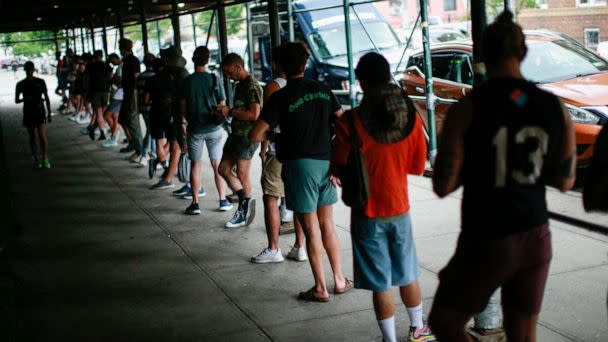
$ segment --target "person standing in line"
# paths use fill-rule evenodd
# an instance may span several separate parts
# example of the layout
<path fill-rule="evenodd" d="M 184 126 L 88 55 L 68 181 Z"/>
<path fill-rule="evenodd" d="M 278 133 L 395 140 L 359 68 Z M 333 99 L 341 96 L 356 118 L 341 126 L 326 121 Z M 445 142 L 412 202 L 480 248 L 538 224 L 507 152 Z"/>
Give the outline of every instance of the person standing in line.
<path fill-rule="evenodd" d="M 323 248 L 327 253 L 333 273 L 335 294 L 343 294 L 353 289 L 354 283 L 343 275 L 339 244 L 333 220 L 333 204 L 337 202 L 336 179 L 330 176 L 329 169 L 331 150 L 331 133 L 330 122 L 342 114 L 342 109 L 337 99 L 326 85 L 317 81 L 304 79 L 304 72 L 309 54 L 302 42 L 283 43 L 279 59 L 279 65 L 287 77 L 287 85 L 273 94 L 249 135 L 250 140 L 257 142 L 264 140 L 268 130 L 274 130 L 278 125 L 282 131 L 276 140 L 277 156 L 282 163 L 282 173 L 288 209 L 293 210 L 297 218 L 301 223 L 305 233 L 307 250 L 315 282 L 313 287 L 299 293 L 298 299 L 307 301 L 326 302 L 330 301 L 323 267 Z"/>
<path fill-rule="evenodd" d="M 134 162 L 138 162 L 141 154 L 141 129 L 139 117 L 139 113 L 137 109 L 136 80 L 140 72 L 140 61 L 132 54 L 133 42 L 125 38 L 119 39 L 119 47 L 122 58 L 122 71 L 121 84 L 123 91 L 123 99 L 120 110 L 118 120 L 124 129 L 128 139 L 128 145 L 119 152 L 126 153 L 133 152 L 129 160 Z"/>
<path fill-rule="evenodd" d="M 34 168 L 44 168 L 49 169 L 51 166 L 48 156 L 48 145 L 46 133 L 46 123 L 52 122 L 50 102 L 45 81 L 42 79 L 34 76 L 35 68 L 33 62 L 29 61 L 24 64 L 24 69 L 26 73 L 26 78 L 18 82 L 16 86 L 15 97 L 15 103 L 23 103 L 23 126 L 27 128 L 29 139 L 30 148 L 34 162 Z M 40 154 L 38 151 L 38 140 L 40 144 Z"/>
<path fill-rule="evenodd" d="M 390 286 L 397 286 L 410 319 L 408 342 L 435 341 L 431 331 L 423 319 L 423 307 L 419 281 L 419 267 L 413 237 L 409 206 L 407 174 L 420 175 L 424 172 L 426 159 L 426 143 L 422 125 L 411 102 L 400 87 L 391 83 L 392 78 L 388 61 L 381 54 L 369 53 L 360 58 L 355 72 L 363 91 L 363 98 L 359 107 L 342 115 L 336 125 L 336 135 L 332 150 L 331 173 L 338 178 L 351 171 L 347 167 L 354 134 L 360 142 L 360 152 L 364 157 L 364 167 L 368 176 L 370 196 L 363 208 L 351 208 L 351 231 L 353 250 L 355 287 L 372 291 L 374 308 L 380 329 L 386 342 L 396 342 L 395 321 L 395 307 Z"/>
<path fill-rule="evenodd" d="M 259 146 L 259 142 L 250 141 L 248 134 L 259 116 L 262 106 L 262 89 L 257 80 L 245 69 L 243 60 L 238 54 L 230 53 L 222 59 L 221 68 L 225 75 L 237 83 L 234 93 L 232 109 L 225 106 L 218 106 L 218 110 L 225 116 L 232 116 L 231 131 L 224 146 L 223 154 L 219 169 L 222 176 L 230 187 L 239 197 L 238 207 L 231 220 L 226 223 L 225 228 L 237 228 L 250 225 L 255 216 L 255 201 L 252 197 L 252 188 L 250 174 L 251 160 Z M 236 176 L 231 171 L 236 167 Z"/>
<path fill-rule="evenodd" d="M 95 128 L 98 128 L 100 132 L 99 140 L 105 140 L 104 123 L 103 113 L 107 107 L 109 99 L 110 82 L 112 75 L 112 69 L 108 64 L 103 62 L 103 50 L 97 50 L 94 54 L 94 62 L 89 65 L 87 69 L 89 73 L 89 90 L 91 94 L 91 100 L 93 108 L 93 117 L 91 125 L 89 125 L 88 130 L 89 136 L 91 140 L 95 140 Z"/>
<path fill-rule="evenodd" d="M 148 80 L 152 78 L 155 74 L 153 67 L 153 62 L 155 58 L 154 54 L 149 53 L 144 56 L 144 64 L 146 69 L 143 73 L 139 74 L 136 80 L 136 89 L 139 106 L 139 110 L 144 120 L 146 131 L 144 138 L 142 140 L 141 155 L 137 165 L 140 167 L 148 166 L 151 155 L 155 155 L 154 147 L 154 141 L 151 136 L 150 127 L 150 103 L 145 100 L 145 85 Z"/>
<path fill-rule="evenodd" d="M 268 241 L 268 245 L 257 255 L 251 258 L 251 263 L 264 263 L 281 262 L 284 260 L 281 249 L 279 247 L 279 232 L 282 219 L 279 207 L 279 201 L 284 198 L 284 186 L 281 176 L 282 165 L 278 160 L 276 156 L 276 148 L 272 136 L 262 142 L 260 155 L 262 160 L 262 173 L 261 182 L 263 194 L 264 210 L 264 216 Z M 269 82 L 264 91 L 264 102 L 267 102 L 271 95 L 285 86 L 287 82 L 284 72 L 280 68 L 278 63 L 281 47 L 277 46 L 272 49 L 272 62 L 273 74 L 277 76 L 273 81 Z M 295 230 L 295 244 L 287 255 L 287 258 L 298 261 L 304 261 L 309 260 L 304 247 L 303 249 L 304 237 L 304 233 L 301 225 L 296 218 L 294 222 Z M 280 133 L 280 129 L 277 127 L 274 133 Z"/>
<path fill-rule="evenodd" d="M 164 50 L 161 50 L 161 58 L 166 61 L 164 68 L 164 72 L 159 79 L 165 78 L 167 82 L 164 86 L 157 83 L 155 87 L 161 87 L 161 91 L 162 101 L 168 111 L 164 117 L 168 120 L 164 120 L 166 137 L 170 147 L 169 163 L 158 183 L 152 186 L 150 190 L 162 190 L 174 187 L 173 178 L 177 171 L 183 143 L 181 136 L 182 123 L 181 118 L 181 108 L 180 93 L 183 82 L 189 74 L 185 68 L 187 62 L 182 56 L 182 50 L 174 45 Z M 178 191 L 185 191 L 185 186 L 173 193 L 176 196 Z"/>
<path fill-rule="evenodd" d="M 508 341 L 536 341 L 536 327 L 552 256 L 551 233 L 549 229 L 545 186 L 552 186 L 562 191 L 570 189 L 575 183 L 576 150 L 574 130 L 567 110 L 558 97 L 543 90 L 522 76 L 520 66 L 528 53 L 522 28 L 513 22 L 513 15 L 506 10 L 483 32 L 482 51 L 489 78 L 451 108 L 447 115 L 433 177 L 433 189 L 442 198 L 463 185 L 461 231 L 454 256 L 439 274 L 439 284 L 429 318 L 429 323 L 439 341 L 473 341 L 465 331 L 465 326 L 472 316 L 485 308 L 492 293 L 501 286 L 504 327 Z"/>
<path fill-rule="evenodd" d="M 182 196 L 186 199 L 191 198 L 193 202 L 186 208 L 185 213 L 189 215 L 197 215 L 201 214 L 199 202 L 199 196 L 205 193 L 201 183 L 203 147 L 207 146 L 210 162 L 213 169 L 215 182 L 219 197 L 219 211 L 227 211 L 232 209 L 232 204 L 226 198 L 226 188 L 224 182 L 218 170 L 222 154 L 222 143 L 223 137 L 221 125 L 224 119 L 221 113 L 216 111 L 217 106 L 225 105 L 225 97 L 224 90 L 216 75 L 208 72 L 206 68 L 209 61 L 210 51 L 206 46 L 200 46 L 195 49 L 192 58 L 196 70 L 184 80 L 181 93 L 181 110 L 182 116 L 181 120 L 187 122 L 187 128 L 182 126 L 182 139 L 188 143 L 181 150 L 188 151 L 191 162 L 190 182 L 191 186 L 190 193 Z"/>
<path fill-rule="evenodd" d="M 118 117 L 122 103 L 124 94 L 121 86 L 122 66 L 120 58 L 117 54 L 113 53 L 108 56 L 108 64 L 114 65 L 115 69 L 111 78 L 110 102 L 104 114 L 104 120 L 108 123 L 110 131 L 110 139 L 109 139 L 100 145 L 105 148 L 110 148 L 118 145 L 119 134 L 120 126 L 118 121 Z"/>

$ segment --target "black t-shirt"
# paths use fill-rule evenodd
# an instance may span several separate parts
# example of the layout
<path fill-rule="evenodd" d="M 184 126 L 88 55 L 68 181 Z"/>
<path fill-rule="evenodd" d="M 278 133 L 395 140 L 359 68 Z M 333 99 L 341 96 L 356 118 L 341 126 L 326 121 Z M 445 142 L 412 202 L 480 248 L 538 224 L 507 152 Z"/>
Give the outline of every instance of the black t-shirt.
<path fill-rule="evenodd" d="M 172 81 L 170 75 L 167 70 L 163 70 L 146 80 L 144 87 L 144 91 L 150 94 L 150 98 L 151 106 L 150 110 L 151 116 L 155 119 L 168 119 L 171 113 L 172 97 Z"/>
<path fill-rule="evenodd" d="M 287 85 L 273 94 L 263 108 L 260 118 L 265 121 L 273 128 L 279 125 L 281 132 L 276 142 L 277 156 L 281 161 L 305 158 L 323 160 L 329 160 L 331 153 L 331 122 L 334 113 L 341 109 L 339 102 L 327 86 L 317 81 L 300 78 L 287 81 Z"/>
<path fill-rule="evenodd" d="M 135 74 L 140 72 L 140 63 L 136 56 L 128 55 L 123 58 L 122 67 L 122 87 L 124 91 L 125 96 L 133 94 L 136 84 L 136 79 Z"/>
<path fill-rule="evenodd" d="M 535 85 L 523 80 L 502 78 L 490 80 L 476 88 L 472 93 L 473 109 L 473 117 L 464 137 L 465 153 L 462 179 L 464 188 L 462 207 L 462 232 L 473 232 L 478 236 L 501 236 L 526 231 L 548 222 L 548 215 L 545 194 L 545 179 L 557 166 L 563 139 L 564 121 L 562 110 L 558 100 L 555 96 L 540 89 Z"/>
<path fill-rule="evenodd" d="M 25 79 L 17 83 L 16 88 L 16 92 L 23 94 L 24 104 L 23 110 L 25 114 L 34 113 L 44 112 L 43 100 L 43 94 L 47 92 L 46 82 L 42 79 L 35 77 L 31 79 Z"/>
<path fill-rule="evenodd" d="M 96 92 L 109 92 L 110 84 L 109 73 L 113 70 L 108 64 L 101 61 L 97 61 L 92 63 L 87 66 L 87 70 L 89 77 L 89 90 Z"/>

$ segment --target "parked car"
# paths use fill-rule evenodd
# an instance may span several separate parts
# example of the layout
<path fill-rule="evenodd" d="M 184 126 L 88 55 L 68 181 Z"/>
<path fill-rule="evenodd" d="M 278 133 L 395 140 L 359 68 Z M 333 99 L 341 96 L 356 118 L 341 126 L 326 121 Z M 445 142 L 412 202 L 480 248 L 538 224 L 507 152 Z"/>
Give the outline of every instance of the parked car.
<path fill-rule="evenodd" d="M 340 0 L 300 0 L 292 2 L 292 8 L 294 12 L 294 31 L 296 40 L 305 42 L 311 53 L 305 73 L 306 78 L 315 79 L 325 83 L 333 90 L 344 91 L 348 90 L 348 63 L 344 25 L 344 13 L 342 8 L 333 7 L 344 3 Z M 363 3 L 351 7 L 351 23 L 353 59 L 355 64 L 361 56 L 377 47 L 395 69 L 403 53 L 403 44 L 383 16 L 372 4 Z M 256 77 L 263 81 L 271 80 L 270 41 L 267 10 L 265 6 L 252 7 L 253 22 L 252 27 L 255 53 Z M 282 40 L 287 41 L 288 37 L 287 16 L 283 14 L 280 19 Z M 287 1 L 279 1 L 279 10 L 284 13 L 287 5 Z M 342 102 L 346 103 L 348 96 L 338 96 Z M 318 10 L 329 5 L 328 9 Z"/>
<path fill-rule="evenodd" d="M 542 34 L 538 35 L 527 33 L 528 54 L 522 65 L 522 74 L 528 79 L 539 84 L 540 87 L 560 97 L 566 104 L 575 127 L 577 148 L 577 161 L 579 166 L 586 166 L 590 163 L 593 152 L 593 144 L 602 126 L 608 122 L 608 62 L 578 44 L 564 38 Z M 442 125 L 450 105 L 472 90 L 473 81 L 472 54 L 472 42 L 468 40 L 436 45 L 431 48 L 433 81 L 436 98 L 436 119 L 437 133 L 441 134 Z M 425 81 L 423 71 L 424 65 L 422 53 L 416 53 L 409 58 L 406 72 L 401 82 L 406 91 L 412 98 L 424 124 L 428 127 L 426 108 Z"/>

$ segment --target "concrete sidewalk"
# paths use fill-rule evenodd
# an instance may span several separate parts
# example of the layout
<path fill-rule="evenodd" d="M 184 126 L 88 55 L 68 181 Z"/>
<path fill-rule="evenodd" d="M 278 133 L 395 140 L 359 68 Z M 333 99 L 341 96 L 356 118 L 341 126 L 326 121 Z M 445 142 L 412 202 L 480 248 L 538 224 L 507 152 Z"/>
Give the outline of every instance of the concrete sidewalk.
<path fill-rule="evenodd" d="M 330 304 L 301 303 L 295 298 L 298 292 L 313 285 L 312 276 L 308 263 L 285 262 L 281 264 L 253 265 L 248 260 L 266 245 L 261 202 L 258 200 L 257 217 L 249 228 L 226 231 L 223 226 L 233 213 L 215 212 L 218 197 L 206 163 L 203 183 L 208 193 L 201 203 L 203 215 L 193 217 L 182 214 L 189 201 L 174 199 L 169 191 L 150 191 L 145 168 L 136 168 L 114 149 L 105 150 L 78 133 L 81 127 L 57 116 L 49 128 L 52 170 L 32 170 L 25 129 L 20 127 L 21 110 L 12 104 L 10 85 L 4 84 L 0 100 L 0 113 L 4 130 L 4 147 L 9 164 L 11 189 L 21 233 L 13 245 L 0 259 L 1 314 L 0 341 L 140 341 L 266 341 L 381 341 L 368 292 L 356 291 L 343 296 L 334 296 Z M 552 221 L 554 256 L 539 325 L 539 341 L 608 341 L 606 298 L 608 279 L 608 237 Z M 429 178 L 410 177 L 410 194 L 416 245 L 422 269 L 420 280 L 427 314 L 437 285 L 437 273 L 452 256 L 459 230 L 459 193 L 440 201 L 431 191 Z M 347 208 L 340 204 L 335 206 L 335 219 L 340 240 L 345 273 L 352 277 L 352 261 Z M 397 322 L 400 339 L 405 338 L 409 323 L 404 308 L 399 306 Z M 256 159 L 253 166 L 254 196 L 261 199 L 259 184 L 260 162 Z M 281 246 L 285 254 L 293 240 L 293 235 L 281 236 Z M 3 83 L 10 83 L 6 76 L 0 75 Z"/>

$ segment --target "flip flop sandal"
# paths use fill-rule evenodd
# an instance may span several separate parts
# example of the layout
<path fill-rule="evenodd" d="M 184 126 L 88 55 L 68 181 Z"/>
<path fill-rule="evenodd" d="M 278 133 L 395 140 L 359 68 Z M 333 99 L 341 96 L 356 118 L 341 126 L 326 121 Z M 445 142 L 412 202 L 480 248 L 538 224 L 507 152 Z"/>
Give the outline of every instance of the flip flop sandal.
<path fill-rule="evenodd" d="M 312 288 L 306 291 L 299 292 L 298 299 L 301 300 L 313 302 L 329 302 L 331 299 L 331 297 L 324 298 L 320 298 L 315 295 L 315 287 L 312 287 Z"/>
<path fill-rule="evenodd" d="M 334 293 L 338 295 L 339 294 L 343 294 L 353 289 L 354 287 L 354 282 L 351 280 L 345 277 L 345 286 L 341 289 L 334 288 Z"/>

